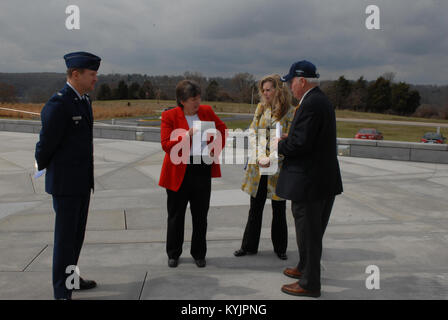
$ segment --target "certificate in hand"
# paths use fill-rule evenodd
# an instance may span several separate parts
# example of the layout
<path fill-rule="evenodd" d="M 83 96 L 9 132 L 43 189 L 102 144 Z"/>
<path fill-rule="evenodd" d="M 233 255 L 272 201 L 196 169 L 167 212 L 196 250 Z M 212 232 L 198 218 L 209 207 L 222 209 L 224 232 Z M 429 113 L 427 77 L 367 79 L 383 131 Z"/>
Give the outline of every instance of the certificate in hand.
<path fill-rule="evenodd" d="M 206 137 L 204 137 L 204 133 L 208 130 L 211 129 L 215 129 L 215 123 L 212 121 L 194 121 L 193 124 L 193 128 L 195 129 L 195 133 L 193 134 L 193 138 L 192 155 L 195 156 L 202 156 L 202 151 L 207 145 Z"/>
<path fill-rule="evenodd" d="M 36 171 L 33 177 L 36 179 L 40 177 L 44 174 L 45 174 L 46 170 L 47 169 L 40 170 L 39 172 L 37 162 L 35 162 L 35 169 Z"/>

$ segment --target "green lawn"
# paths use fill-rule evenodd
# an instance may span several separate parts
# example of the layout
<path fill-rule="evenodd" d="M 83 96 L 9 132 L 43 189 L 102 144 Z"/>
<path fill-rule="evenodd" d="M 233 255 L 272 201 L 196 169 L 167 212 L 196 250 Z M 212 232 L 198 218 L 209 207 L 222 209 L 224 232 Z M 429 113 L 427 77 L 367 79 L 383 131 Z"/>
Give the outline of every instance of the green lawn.
<path fill-rule="evenodd" d="M 341 122 L 337 122 L 337 136 L 340 138 L 353 138 L 359 129 L 364 128 L 375 128 L 383 134 L 384 140 L 402 141 L 413 142 L 420 142 L 421 137 L 427 132 L 434 132 L 437 130 L 433 127 L 408 126 L 402 125 L 376 124 L 368 123 L 361 123 Z M 448 138 L 448 128 L 441 128 L 441 134 Z"/>
<path fill-rule="evenodd" d="M 422 122 L 441 123 L 448 123 L 448 120 L 432 119 L 423 118 L 411 117 L 392 115 L 373 113 L 364 112 L 360 112 L 345 110 L 336 110 L 336 117 L 339 118 L 367 119 L 372 120 L 381 120 L 404 121 Z"/>
<path fill-rule="evenodd" d="M 157 119 L 160 115 L 159 111 L 169 107 L 177 106 L 175 100 L 122 100 L 98 101 L 94 101 L 93 107 L 103 107 L 103 111 L 110 114 L 106 114 L 102 118 L 107 119 L 118 118 L 124 114 L 130 118 L 151 116 L 155 118 L 155 121 L 147 121 L 148 126 L 152 122 L 157 122 Z M 375 128 L 382 132 L 385 140 L 406 141 L 418 142 L 424 133 L 437 130 L 433 127 L 421 127 L 415 126 L 382 124 L 364 123 L 355 123 L 338 121 L 337 126 L 337 136 L 343 138 L 353 138 L 358 130 L 365 127 L 370 128 Z M 448 123 L 448 120 L 429 119 L 408 117 L 371 113 L 358 112 L 345 110 L 336 110 L 336 116 L 340 119 L 344 118 L 386 120 L 420 122 Z M 253 114 L 257 104 L 252 105 L 241 103 L 215 102 L 204 101 L 201 103 L 211 105 L 216 113 L 228 112 L 229 113 L 242 113 Z M 239 128 L 243 130 L 247 129 L 252 120 L 228 120 L 229 115 L 219 115 L 226 124 L 230 130 Z M 448 128 L 441 128 L 441 133 L 448 138 Z M 144 115 L 137 107 L 148 110 L 148 115 Z M 42 108 L 40 105 L 35 108 Z M 132 114 L 135 109 L 135 115 Z"/>
<path fill-rule="evenodd" d="M 372 119 L 383 120 L 410 121 L 444 123 L 448 123 L 448 120 L 431 119 L 390 115 L 384 114 L 360 112 L 345 110 L 336 110 L 336 116 L 339 118 Z M 121 106 L 125 107 L 141 106 L 148 107 L 155 110 L 162 110 L 168 107 L 176 106 L 176 100 L 170 100 L 114 100 L 102 101 L 96 100 L 93 105 L 109 106 Z M 212 106 L 215 112 L 219 113 L 223 112 L 236 113 L 247 113 L 251 114 L 255 112 L 256 104 L 250 105 L 252 104 L 221 102 L 214 102 L 202 101 L 202 104 L 207 104 Z M 126 105 L 130 102 L 130 106 Z"/>
<path fill-rule="evenodd" d="M 434 127 L 423 127 L 415 126 L 395 125 L 379 124 L 365 123 L 337 122 L 337 138 L 353 138 L 360 128 L 375 128 L 383 133 L 384 140 L 416 142 L 420 142 L 421 137 L 427 132 L 434 132 L 436 131 Z M 226 121 L 223 119 L 229 129 L 235 129 L 239 128 L 243 130 L 247 129 L 251 122 L 251 120 L 234 121 Z M 441 128 L 441 134 L 448 138 L 448 128 Z"/>

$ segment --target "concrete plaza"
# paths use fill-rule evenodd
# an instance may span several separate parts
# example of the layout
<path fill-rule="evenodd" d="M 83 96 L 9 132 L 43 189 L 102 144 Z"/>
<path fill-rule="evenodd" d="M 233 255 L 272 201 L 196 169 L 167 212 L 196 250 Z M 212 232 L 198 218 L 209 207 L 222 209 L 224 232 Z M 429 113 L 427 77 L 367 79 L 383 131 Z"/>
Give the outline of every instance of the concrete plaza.
<path fill-rule="evenodd" d="M 164 154 L 159 143 L 95 139 L 95 192 L 92 198 L 85 242 L 79 262 L 82 277 L 98 281 L 98 287 L 92 290 L 74 293 L 73 299 L 233 299 L 239 300 L 280 299 L 303 299 L 284 294 L 280 291 L 281 285 L 294 282 L 282 274 L 282 270 L 297 263 L 298 257 L 294 226 L 289 203 L 287 216 L 289 229 L 288 261 L 280 261 L 273 252 L 270 236 L 271 205 L 267 204 L 264 213 L 262 235 L 258 256 L 233 257 L 233 251 L 239 248 L 249 208 L 249 196 L 240 190 L 244 165 L 222 165 L 223 178 L 213 180 L 211 205 L 208 222 L 208 251 L 206 268 L 197 268 L 189 253 L 191 232 L 191 216 L 187 212 L 184 251 L 178 268 L 168 268 L 165 250 L 166 224 L 166 193 L 157 183 Z M 337 197 L 325 238 L 322 262 L 322 299 L 448 299 L 448 165 L 346 157 L 340 157 L 345 193 Z M 44 178 L 33 179 L 35 145 L 39 135 L 26 133 L 0 132 L 0 299 L 52 299 L 51 273 L 54 218 L 51 197 L 44 192 Z M 366 285 L 366 267 L 376 265 L 380 271 L 380 289 L 367 290 Z"/>

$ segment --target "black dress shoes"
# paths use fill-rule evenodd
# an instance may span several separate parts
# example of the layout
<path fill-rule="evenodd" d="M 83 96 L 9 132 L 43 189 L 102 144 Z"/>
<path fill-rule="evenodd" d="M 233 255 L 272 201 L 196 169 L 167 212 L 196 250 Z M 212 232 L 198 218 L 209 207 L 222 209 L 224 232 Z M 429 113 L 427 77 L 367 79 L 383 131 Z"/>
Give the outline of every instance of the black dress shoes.
<path fill-rule="evenodd" d="M 178 259 L 169 259 L 168 261 L 168 265 L 170 268 L 174 268 L 178 266 Z"/>
<path fill-rule="evenodd" d="M 195 259 L 195 264 L 196 262 L 197 267 L 202 268 L 206 266 L 206 260 L 204 259 Z"/>
<path fill-rule="evenodd" d="M 288 258 L 286 254 L 287 253 L 276 253 L 279 259 L 283 260 L 287 260 Z"/>
<path fill-rule="evenodd" d="M 80 277 L 79 285 L 80 285 L 79 289 L 74 289 L 77 290 L 87 290 L 95 288 L 97 285 L 97 283 L 95 281 L 91 280 L 86 280 Z"/>
<path fill-rule="evenodd" d="M 257 252 L 253 252 L 247 251 L 243 249 L 240 249 L 234 252 L 234 256 L 238 257 L 248 255 L 253 255 L 257 254 Z"/>

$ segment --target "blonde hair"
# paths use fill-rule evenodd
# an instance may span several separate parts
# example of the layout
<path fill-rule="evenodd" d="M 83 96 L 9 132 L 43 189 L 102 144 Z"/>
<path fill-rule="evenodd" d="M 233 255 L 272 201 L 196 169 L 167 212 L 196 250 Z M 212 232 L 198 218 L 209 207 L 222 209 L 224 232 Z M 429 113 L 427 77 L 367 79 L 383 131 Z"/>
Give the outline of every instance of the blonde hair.
<path fill-rule="evenodd" d="M 266 76 L 259 81 L 258 86 L 258 92 L 260 99 L 261 105 L 263 106 L 262 113 L 265 109 L 268 106 L 266 102 L 262 93 L 263 91 L 263 85 L 267 82 L 271 82 L 275 91 L 274 97 L 272 103 L 272 113 L 275 118 L 279 120 L 286 114 L 291 106 L 291 94 L 289 89 L 285 83 L 281 82 L 280 75 L 275 74 Z"/>

